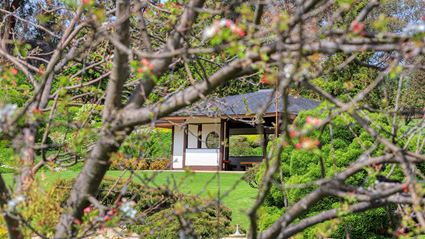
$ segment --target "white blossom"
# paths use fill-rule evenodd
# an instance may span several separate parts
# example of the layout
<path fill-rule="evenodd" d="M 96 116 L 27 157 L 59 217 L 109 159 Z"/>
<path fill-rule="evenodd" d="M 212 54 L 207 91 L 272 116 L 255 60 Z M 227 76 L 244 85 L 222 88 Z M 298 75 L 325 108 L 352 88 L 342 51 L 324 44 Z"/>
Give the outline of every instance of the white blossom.
<path fill-rule="evenodd" d="M 233 31 L 239 30 L 239 29 L 231 20 L 223 18 L 219 21 L 215 21 L 212 25 L 205 28 L 203 32 L 203 40 L 213 37 L 221 28 L 226 27 L 230 28 Z"/>
<path fill-rule="evenodd" d="M 213 26 L 206 27 L 204 30 L 203 35 L 203 39 L 206 39 L 210 38 L 214 36 L 218 30 L 218 28 L 216 26 L 212 25 Z"/>
<path fill-rule="evenodd" d="M 410 35 L 414 35 L 413 34 L 425 32 L 425 24 L 411 24 L 407 26 L 404 30 L 404 32 Z"/>
<path fill-rule="evenodd" d="M 17 196 L 16 198 L 12 199 L 7 202 L 8 209 L 9 211 L 13 211 L 19 203 L 23 202 L 25 199 L 26 198 L 22 195 Z"/>
<path fill-rule="evenodd" d="M 123 203 L 120 208 L 121 212 L 127 217 L 134 219 L 137 213 L 137 211 L 138 210 L 134 209 L 135 203 L 134 201 L 127 201 Z"/>
<path fill-rule="evenodd" d="M 15 104 L 8 104 L 1 108 L 0 109 L 0 122 L 5 122 L 10 118 L 12 117 L 15 112 L 17 108 L 17 105 Z"/>
<path fill-rule="evenodd" d="M 7 104 L 0 108 L 0 132 L 1 132 L 7 127 L 7 123 L 14 114 L 17 108 L 17 105 L 15 104 Z"/>
<path fill-rule="evenodd" d="M 283 70 L 284 71 L 284 75 L 286 78 L 290 78 L 293 73 L 294 69 L 294 65 L 292 64 L 289 64 L 285 65 L 285 66 Z"/>

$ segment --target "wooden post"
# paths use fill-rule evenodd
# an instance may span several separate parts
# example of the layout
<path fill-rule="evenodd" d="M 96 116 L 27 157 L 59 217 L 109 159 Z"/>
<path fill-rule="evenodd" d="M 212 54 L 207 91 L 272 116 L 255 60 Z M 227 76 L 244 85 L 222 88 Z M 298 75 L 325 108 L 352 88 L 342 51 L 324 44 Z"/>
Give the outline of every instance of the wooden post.
<path fill-rule="evenodd" d="M 186 155 L 186 151 L 188 143 L 188 126 L 187 123 L 184 127 L 184 133 L 183 150 L 183 157 L 182 168 L 185 168 Z"/>
<path fill-rule="evenodd" d="M 262 143 L 263 141 L 262 148 L 262 154 L 263 160 L 265 160 L 267 156 L 267 148 L 268 140 L 265 128 L 263 127 L 265 126 L 262 127 L 263 131 L 263 138 Z"/>
<path fill-rule="evenodd" d="M 224 131 L 225 125 L 224 127 L 225 122 L 224 119 L 220 119 L 220 141 L 219 158 L 219 165 L 218 170 L 222 170 L 226 168 L 223 168 L 224 155 L 225 145 L 225 129 Z"/>
<path fill-rule="evenodd" d="M 279 135 L 279 128 L 280 130 L 279 120 L 280 116 L 278 104 L 279 104 L 278 97 L 278 93 L 276 90 L 275 95 L 275 137 L 277 138 Z"/>
<path fill-rule="evenodd" d="M 229 125 L 230 124 L 229 120 L 226 120 L 225 123 L 225 136 L 224 140 L 225 144 L 225 155 L 224 159 L 227 161 L 229 161 L 229 136 L 230 138 L 229 129 L 230 128 Z"/>
<path fill-rule="evenodd" d="M 276 138 L 279 137 L 279 136 L 281 132 L 281 127 L 280 123 L 281 115 L 280 111 L 277 115 L 276 122 L 276 127 L 275 131 L 276 129 L 275 134 Z"/>
<path fill-rule="evenodd" d="M 172 128 L 171 144 L 171 160 L 170 169 L 173 169 L 173 165 L 174 153 L 174 142 L 175 138 L 174 140 L 175 134 L 175 127 L 173 124 L 171 128 Z"/>
<path fill-rule="evenodd" d="M 197 141 L 197 148 L 202 148 L 202 124 L 198 124 Z"/>

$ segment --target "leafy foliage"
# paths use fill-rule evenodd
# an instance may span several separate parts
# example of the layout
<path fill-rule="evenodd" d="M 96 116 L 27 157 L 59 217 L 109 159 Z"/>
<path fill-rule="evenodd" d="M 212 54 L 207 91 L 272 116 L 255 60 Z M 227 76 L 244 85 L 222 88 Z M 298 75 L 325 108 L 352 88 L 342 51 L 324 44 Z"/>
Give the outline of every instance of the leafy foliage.
<path fill-rule="evenodd" d="M 106 214 L 112 217 L 103 223 L 105 227 L 119 227 L 125 224 L 128 232 L 136 232 L 144 238 L 178 238 L 180 227 L 178 216 L 192 223 L 194 234 L 201 238 L 214 238 L 218 235 L 226 235 L 231 233 L 233 229 L 230 225 L 231 219 L 231 210 L 223 206 L 218 207 L 215 201 L 171 191 L 164 186 L 154 187 L 134 182 L 126 184 L 126 181 L 113 178 L 106 178 L 102 183 L 96 198 L 100 203 L 117 211 L 113 214 Z M 53 236 L 55 224 L 63 210 L 62 206 L 68 195 L 74 180 L 59 179 L 46 187 L 36 186 L 26 195 L 27 199 L 24 204 L 18 206 L 19 211 L 35 230 L 47 236 Z M 121 211 L 116 201 L 121 198 L 134 201 L 137 213 L 135 218 L 130 218 Z M 105 217 L 92 205 L 90 210 L 86 210 L 79 227 L 90 226 L 91 220 L 97 219 Z M 27 227 L 25 232 L 28 237 L 34 233 Z M 0 235 L 6 235 L 6 232 L 0 231 Z M 116 219 L 123 221 L 118 225 Z M 121 191 L 125 184 L 126 191 Z"/>
<path fill-rule="evenodd" d="M 254 188 L 258 188 L 258 184 L 259 184 L 257 177 L 257 175 L 259 170 L 259 166 L 260 165 L 256 164 L 252 167 L 248 168 L 243 177 L 241 178 L 245 181 L 250 185 L 250 187 Z"/>
<path fill-rule="evenodd" d="M 334 119 L 331 124 L 322 129 L 313 130 L 309 137 L 320 139 L 320 149 L 313 149 L 309 150 L 299 149 L 291 145 L 286 146 L 282 155 L 280 174 L 275 176 L 275 180 L 286 185 L 297 185 L 314 181 L 322 177 L 321 173 L 320 160 L 324 162 L 325 177 L 330 177 L 343 170 L 375 143 L 374 139 L 349 117 L 345 114 L 340 114 Z M 323 223 L 305 231 L 303 236 L 315 237 L 322 233 L 330 237 L 340 238 L 348 234 L 352 238 L 362 238 L 366 235 L 370 238 L 392 237 L 391 231 L 396 229 L 398 220 L 394 207 L 374 209 L 360 214 L 351 214 L 333 221 L 338 223 L 338 228 L 327 227 Z M 296 187 L 283 190 L 274 185 L 271 189 L 264 207 L 260 212 L 260 225 L 262 229 L 267 228 L 285 209 L 285 201 L 290 205 L 298 201 L 316 187 L 311 185 L 309 186 Z M 398 165 L 390 175 L 390 165 L 384 165 L 379 168 L 370 167 L 348 178 L 347 182 L 354 186 L 372 187 L 375 183 L 377 175 L 383 175 L 392 180 L 402 181 L 404 178 Z M 336 208 L 343 210 L 347 202 L 341 201 L 331 196 L 323 199 L 308 211 L 305 216 L 314 215 L 321 211 Z M 295 127 L 304 127 L 307 117 L 326 118 L 333 107 L 325 104 L 317 109 L 301 113 L 294 121 Z M 372 126 L 382 134 L 389 134 L 391 130 L 389 119 L 379 114 L 368 113 L 368 118 L 374 122 Z M 398 136 L 395 140 L 399 145 L 414 148 L 414 144 L 403 137 L 403 133 L 410 128 L 401 124 L 397 132 Z M 383 155 L 383 146 L 378 144 L 376 148 L 371 152 L 371 156 Z M 256 179 L 261 179 L 264 169 L 263 164 Z"/>
<path fill-rule="evenodd" d="M 229 142 L 229 154 L 232 156 L 261 156 L 262 154 L 261 137 L 263 136 L 257 135 L 235 135 L 230 137 Z"/>
<path fill-rule="evenodd" d="M 147 159 L 151 159 L 170 158 L 171 154 L 171 131 L 167 130 L 147 128 L 142 128 L 137 131 L 131 134 L 126 140 L 123 144 L 121 151 L 125 156 L 130 157 L 137 157 Z"/>

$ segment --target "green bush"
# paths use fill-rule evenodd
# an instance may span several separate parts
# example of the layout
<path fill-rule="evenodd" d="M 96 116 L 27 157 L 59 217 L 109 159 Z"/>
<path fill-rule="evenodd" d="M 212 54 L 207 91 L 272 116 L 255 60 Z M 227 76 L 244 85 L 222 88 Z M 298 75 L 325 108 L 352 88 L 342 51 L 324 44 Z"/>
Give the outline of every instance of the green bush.
<path fill-rule="evenodd" d="M 152 161 L 149 167 L 150 170 L 162 170 L 169 169 L 171 163 L 169 159 L 160 159 Z"/>
<path fill-rule="evenodd" d="M 229 147 L 230 153 L 229 151 L 230 156 L 262 156 L 261 135 L 234 135 L 236 136 L 231 136 L 229 140 Z"/>
<path fill-rule="evenodd" d="M 132 170 L 148 170 L 150 166 L 150 162 L 149 161 L 145 159 L 131 158 L 124 158 L 120 152 L 112 157 L 111 158 L 111 162 L 110 169 L 113 170 L 125 170 L 123 169 Z"/>
<path fill-rule="evenodd" d="M 282 163 L 279 174 L 275 176 L 275 180 L 286 185 L 309 183 L 321 178 L 320 158 L 324 160 L 325 172 L 325 177 L 330 177 L 343 170 L 359 157 L 366 150 L 376 142 L 365 130 L 346 114 L 341 114 L 332 121 L 332 125 L 327 125 L 322 132 L 314 129 L 307 137 L 320 140 L 321 149 L 296 149 L 292 144 L 285 147 L 281 156 Z M 325 227 L 328 231 L 326 236 L 337 238 L 343 238 L 348 233 L 351 238 L 385 238 L 393 236 L 388 232 L 398 226 L 394 223 L 389 223 L 389 217 L 393 218 L 393 222 L 397 221 L 394 207 L 379 208 L 362 213 L 349 215 L 334 220 L 332 224 L 338 224 L 337 228 L 330 224 L 324 223 L 305 230 L 302 234 L 304 238 L 314 238 L 322 234 Z M 286 210 L 283 202 L 287 201 L 290 206 L 298 201 L 317 187 L 316 186 L 298 187 L 283 190 L 273 185 L 266 198 L 264 208 L 260 210 L 259 221 L 260 229 L 264 229 L 272 223 L 273 219 Z M 367 187 L 374 183 L 377 174 L 387 175 L 391 167 L 384 167 L 380 173 L 372 169 L 368 171 L 363 170 L 347 179 L 346 183 L 356 186 L 362 185 Z M 301 218 L 313 215 L 325 210 L 342 207 L 348 202 L 332 197 L 327 197 L 322 199 L 304 214 Z M 298 128 L 309 127 L 305 124 L 307 116 L 323 119 L 327 117 L 332 106 L 323 105 L 317 109 L 300 113 L 294 121 L 294 126 Z M 391 132 L 391 125 L 387 118 L 379 114 L 363 112 L 375 123 L 371 126 L 382 134 L 388 136 L 388 132 Z M 411 149 L 415 148 L 413 141 L 407 142 L 403 133 L 409 130 L 409 126 L 399 124 L 396 142 L 401 146 L 405 146 Z M 389 179 L 404 180 L 401 169 L 397 166 Z M 379 145 L 370 155 L 374 156 L 383 155 L 384 145 Z M 257 175 L 257 180 L 261 179 L 266 167 L 262 164 Z"/>
<path fill-rule="evenodd" d="M 141 238 L 179 238 L 179 231 L 181 228 L 179 221 L 178 215 L 191 224 L 195 235 L 199 238 L 215 238 L 230 234 L 233 232 L 230 225 L 231 219 L 231 211 L 226 207 L 220 205 L 219 211 L 215 201 L 203 199 L 197 196 L 187 195 L 171 191 L 164 187 L 154 188 L 135 183 L 130 183 L 123 197 L 130 198 L 136 202 L 135 208 L 141 216 L 138 220 L 129 222 L 126 226 L 131 231 L 139 234 Z M 120 182 L 111 193 L 105 194 L 110 191 L 114 182 L 108 179 L 102 184 L 100 196 L 105 198 L 104 203 L 111 204 L 116 200 L 116 196 L 119 194 L 124 182 Z"/>
<path fill-rule="evenodd" d="M 11 144 L 7 141 L 5 140 L 1 140 L 0 143 L 0 173 L 9 173 L 14 172 L 14 167 L 16 164 L 15 160 L 14 151 Z"/>
<path fill-rule="evenodd" d="M 50 185 L 46 190 L 37 183 L 34 184 L 25 196 L 26 198 L 25 203 L 18 206 L 18 209 L 21 214 L 31 225 L 35 229 L 42 234 L 51 237 L 53 236 L 55 227 L 60 215 L 63 211 L 63 204 L 68 196 L 71 188 L 71 182 L 63 179 L 58 179 Z M 26 238 L 30 238 L 33 232 L 27 227 L 22 227 L 24 233 Z M 3 220 L 0 226 L 5 227 Z"/>
<path fill-rule="evenodd" d="M 248 168 L 249 169 L 245 172 L 243 177 L 241 178 L 245 181 L 253 188 L 258 188 L 258 182 L 257 175 L 259 170 L 259 166 L 260 165 L 256 164 L 252 167 Z"/>
<path fill-rule="evenodd" d="M 162 129 L 142 128 L 132 133 L 124 142 L 120 150 L 111 160 L 111 169 L 116 170 L 130 169 L 133 170 L 164 170 L 169 168 L 171 153 L 171 130 Z"/>
<path fill-rule="evenodd" d="M 164 170 L 169 169 L 170 161 L 169 159 L 150 159 L 126 158 L 125 159 L 121 153 L 118 153 L 111 158 L 111 164 L 110 169 L 115 170 L 125 170 L 123 169 L 132 170 Z"/>
<path fill-rule="evenodd" d="M 143 238 L 179 238 L 179 232 L 180 228 L 179 217 L 192 224 L 193 232 L 198 238 L 215 238 L 230 234 L 235 230 L 230 224 L 231 220 L 231 210 L 223 206 L 218 207 L 215 200 L 203 199 L 197 196 L 188 195 L 173 191 L 163 187 L 152 187 L 131 181 L 128 185 L 125 179 L 118 182 L 115 178 L 105 177 L 95 198 L 109 208 L 116 209 L 117 213 L 113 215 L 111 221 L 105 222 L 104 227 L 120 227 L 125 225 L 127 232 L 136 232 Z M 68 197 L 74 180 L 57 179 L 45 189 L 36 183 L 25 196 L 25 202 L 19 205 L 18 209 L 22 216 L 30 223 L 33 228 L 42 234 L 51 238 L 54 234 L 55 226 L 63 209 L 63 205 Z M 118 203 L 120 198 L 135 202 L 134 207 L 137 213 L 135 218 L 131 219 L 122 212 Z M 99 215 L 98 209 L 94 209 L 90 212 L 85 214 L 79 227 L 91 227 L 91 221 Z M 0 216 L 0 237 L 7 235 L 3 218 Z M 31 238 L 32 231 L 25 227 L 24 229 L 25 237 Z"/>
<path fill-rule="evenodd" d="M 134 157 L 139 158 L 152 159 L 156 159 L 171 158 L 171 131 L 166 129 L 141 128 L 133 132 L 124 142 L 120 150 L 127 158 Z"/>

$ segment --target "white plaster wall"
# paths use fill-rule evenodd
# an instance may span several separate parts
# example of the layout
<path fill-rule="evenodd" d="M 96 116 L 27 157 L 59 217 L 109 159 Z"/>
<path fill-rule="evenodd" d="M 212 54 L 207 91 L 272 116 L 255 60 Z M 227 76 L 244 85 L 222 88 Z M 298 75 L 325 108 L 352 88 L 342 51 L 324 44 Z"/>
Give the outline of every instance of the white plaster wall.
<path fill-rule="evenodd" d="M 186 166 L 216 166 L 218 165 L 219 157 L 219 149 L 186 149 Z"/>
<path fill-rule="evenodd" d="M 197 149 L 197 141 L 198 125 L 189 125 L 188 141 L 188 145 L 189 149 L 186 149 L 186 159 L 185 166 L 217 166 L 219 161 L 219 149 L 206 149 L 205 139 L 210 132 L 214 131 L 218 134 L 220 134 L 220 119 L 214 118 L 192 118 L 187 121 L 187 123 L 206 123 L 202 125 L 202 149 Z M 185 149 L 183 148 L 184 136 L 184 127 L 174 126 L 173 153 L 173 169 L 181 169 L 183 166 L 183 152 Z"/>
<path fill-rule="evenodd" d="M 174 130 L 173 149 L 173 169 L 182 168 L 183 166 L 183 152 L 184 132 L 184 128 L 179 126 L 174 126 Z"/>
<path fill-rule="evenodd" d="M 197 148 L 197 144 L 198 140 L 197 139 L 198 129 L 198 125 L 188 125 L 189 132 L 188 133 L 188 148 Z"/>
<path fill-rule="evenodd" d="M 203 124 L 202 127 L 202 148 L 207 148 L 206 144 L 206 140 L 205 142 L 207 136 L 210 132 L 215 131 L 219 136 L 220 134 L 220 125 L 219 123 L 217 124 Z"/>

